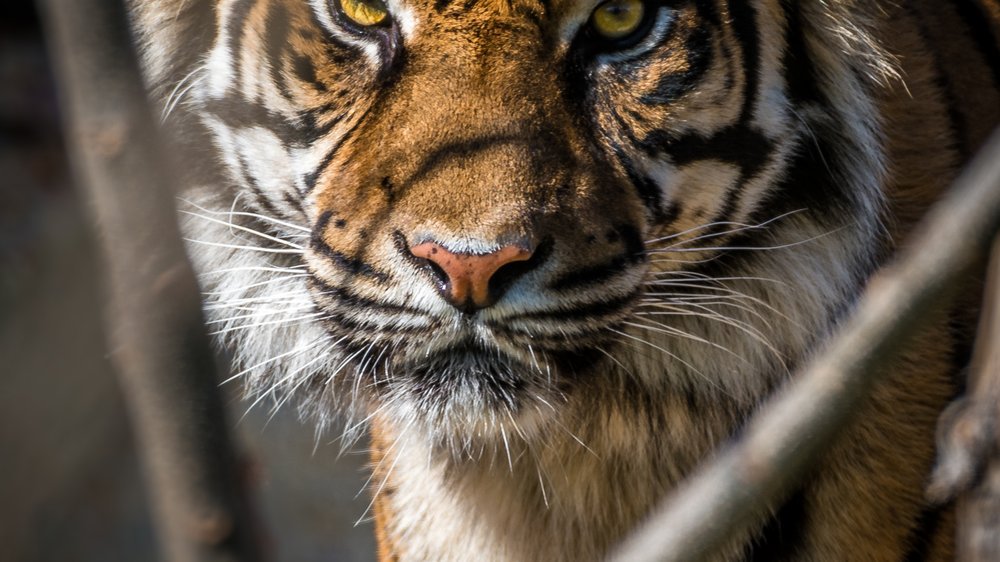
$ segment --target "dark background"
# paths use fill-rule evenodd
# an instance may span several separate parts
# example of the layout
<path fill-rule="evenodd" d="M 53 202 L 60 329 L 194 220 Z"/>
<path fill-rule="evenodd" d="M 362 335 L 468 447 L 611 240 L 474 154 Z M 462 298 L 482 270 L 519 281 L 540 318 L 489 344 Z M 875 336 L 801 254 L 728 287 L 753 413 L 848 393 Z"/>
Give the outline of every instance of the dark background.
<path fill-rule="evenodd" d="M 94 233 L 86 215 L 87 204 L 73 187 L 59 129 L 58 101 L 49 71 L 40 27 L 31 2 L 10 0 L 0 3 L 0 561 L 141 561 L 158 559 L 139 467 L 125 409 L 108 359 L 101 322 L 102 302 L 100 267 L 94 248 Z M 266 527 L 274 559 L 283 561 L 370 560 L 375 556 L 370 523 L 355 525 L 369 502 L 364 493 L 354 499 L 364 484 L 365 455 L 353 452 L 338 459 L 339 446 L 324 439 L 317 444 L 310 426 L 299 422 L 292 408 L 287 408 L 269 421 L 268 405 L 261 406 L 237 423 L 248 405 L 234 395 L 228 398 L 232 425 L 256 475 L 255 501 Z"/>

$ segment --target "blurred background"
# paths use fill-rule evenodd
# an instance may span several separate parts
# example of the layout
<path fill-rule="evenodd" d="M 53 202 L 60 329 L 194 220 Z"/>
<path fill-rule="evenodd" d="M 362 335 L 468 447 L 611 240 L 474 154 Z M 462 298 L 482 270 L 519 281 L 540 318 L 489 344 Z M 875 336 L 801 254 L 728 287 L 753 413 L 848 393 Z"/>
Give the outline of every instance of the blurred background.
<path fill-rule="evenodd" d="M 127 416 L 107 355 L 101 322 L 102 302 L 100 271 L 86 205 L 73 186 L 60 135 L 57 101 L 47 62 L 41 30 L 32 3 L 16 0 L 0 3 L 0 562 L 83 561 L 151 561 L 159 558 Z M 240 419 L 247 405 L 238 398 L 238 388 L 229 388 L 229 413 L 243 453 L 249 457 L 256 476 L 255 499 L 275 561 L 374 560 L 371 523 L 361 522 L 369 501 L 364 489 L 366 458 L 360 451 L 338 457 L 339 445 L 314 438 L 311 426 L 299 422 L 293 409 L 285 408 L 272 419 L 265 404 Z"/>

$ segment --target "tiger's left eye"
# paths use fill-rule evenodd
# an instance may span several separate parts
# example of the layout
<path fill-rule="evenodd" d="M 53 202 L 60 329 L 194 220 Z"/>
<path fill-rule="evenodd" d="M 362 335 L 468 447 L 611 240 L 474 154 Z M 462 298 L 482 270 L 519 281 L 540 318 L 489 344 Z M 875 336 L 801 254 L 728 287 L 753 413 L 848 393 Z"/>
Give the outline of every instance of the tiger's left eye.
<path fill-rule="evenodd" d="M 591 15 L 591 24 L 593 29 L 606 39 L 617 40 L 624 39 L 639 29 L 644 20 L 645 12 L 645 6 L 643 0 L 608 0 L 597 7 Z"/>
<path fill-rule="evenodd" d="M 363 27 L 369 27 L 381 25 L 387 22 L 389 13 L 386 4 L 381 0 L 339 0 L 340 7 L 343 14 L 354 23 Z"/>

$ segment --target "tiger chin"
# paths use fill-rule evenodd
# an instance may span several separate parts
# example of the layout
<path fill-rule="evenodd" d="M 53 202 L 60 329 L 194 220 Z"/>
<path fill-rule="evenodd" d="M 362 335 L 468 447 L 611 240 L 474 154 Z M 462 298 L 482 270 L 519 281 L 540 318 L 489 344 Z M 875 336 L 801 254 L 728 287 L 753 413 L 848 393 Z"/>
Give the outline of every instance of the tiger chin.
<path fill-rule="evenodd" d="M 339 415 L 370 434 L 376 531 L 382 560 L 591 560 L 601 558 L 669 492 L 744 424 L 822 344 L 851 309 L 867 283 L 987 136 L 1000 113 L 996 1 L 650 0 L 129 0 L 129 7 L 149 89 L 160 108 L 186 188 L 180 196 L 183 225 L 204 290 L 209 324 L 232 354 L 251 398 L 297 403 L 322 426 Z M 765 523 L 729 540 L 718 560 L 947 560 L 953 556 L 951 511 L 924 501 L 937 416 L 954 397 L 975 313 L 972 286 L 950 310 L 927 324 L 815 470 L 768 510 Z"/>

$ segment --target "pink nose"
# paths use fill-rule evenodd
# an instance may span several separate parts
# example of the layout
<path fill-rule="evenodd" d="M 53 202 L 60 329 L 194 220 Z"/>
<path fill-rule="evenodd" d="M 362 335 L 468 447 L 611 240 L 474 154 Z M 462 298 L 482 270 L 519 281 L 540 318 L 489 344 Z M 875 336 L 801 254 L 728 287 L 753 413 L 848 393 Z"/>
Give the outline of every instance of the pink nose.
<path fill-rule="evenodd" d="M 470 313 L 492 305 L 499 297 L 503 287 L 496 283 L 498 270 L 510 264 L 527 261 L 532 257 L 532 251 L 519 246 L 509 245 L 487 254 L 453 253 L 435 242 L 426 242 L 409 248 L 415 257 L 427 260 L 438 281 L 438 290 L 447 301 L 464 312 Z"/>

